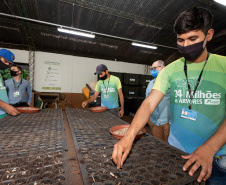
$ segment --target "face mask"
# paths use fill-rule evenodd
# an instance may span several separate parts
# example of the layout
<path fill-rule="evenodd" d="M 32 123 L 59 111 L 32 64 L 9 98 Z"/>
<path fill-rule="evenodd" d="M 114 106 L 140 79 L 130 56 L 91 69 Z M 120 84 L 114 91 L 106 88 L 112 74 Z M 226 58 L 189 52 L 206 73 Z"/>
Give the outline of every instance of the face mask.
<path fill-rule="evenodd" d="M 100 77 L 100 80 L 105 80 L 107 78 L 107 74 L 106 74 L 102 77 Z"/>
<path fill-rule="evenodd" d="M 154 78 L 158 76 L 159 72 L 158 70 L 153 69 L 152 71 L 151 69 L 151 74 Z"/>
<path fill-rule="evenodd" d="M 177 43 L 178 50 L 187 61 L 192 61 L 198 58 L 203 52 L 206 46 L 203 49 L 203 45 L 205 38 L 204 40 L 198 43 L 192 45 L 186 46 L 185 47 L 181 46 L 178 44 Z"/>
<path fill-rule="evenodd" d="M 10 72 L 11 76 L 16 76 L 20 74 L 16 74 L 20 71 L 13 71 L 11 70 Z"/>
<path fill-rule="evenodd" d="M 0 60 L 0 70 L 4 70 L 10 67 L 10 65 L 7 65 Z"/>

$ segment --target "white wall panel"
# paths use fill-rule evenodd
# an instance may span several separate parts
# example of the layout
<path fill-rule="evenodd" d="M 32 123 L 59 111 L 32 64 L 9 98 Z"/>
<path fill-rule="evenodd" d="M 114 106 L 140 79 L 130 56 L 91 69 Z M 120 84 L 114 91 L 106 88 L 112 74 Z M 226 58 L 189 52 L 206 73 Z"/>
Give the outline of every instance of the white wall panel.
<path fill-rule="evenodd" d="M 96 81 L 97 77 L 94 73 L 96 69 L 96 66 L 100 64 L 104 64 L 108 67 L 109 71 L 120 72 L 140 74 L 144 74 L 144 65 L 127 63 L 125 62 L 113 61 L 98 59 L 89 58 L 81 57 L 66 55 L 52 53 L 40 52 L 36 51 L 35 54 L 34 80 L 34 90 L 41 92 L 56 92 L 77 93 L 81 93 L 83 88 L 84 88 L 86 83 L 90 83 L 91 82 Z M 61 68 L 61 90 L 42 90 L 43 82 L 43 75 L 45 75 L 44 67 L 44 61 L 56 62 L 60 62 Z M 14 53 L 16 57 L 15 61 L 18 62 L 28 63 L 29 52 L 24 50 L 19 50 L 9 49 Z"/>

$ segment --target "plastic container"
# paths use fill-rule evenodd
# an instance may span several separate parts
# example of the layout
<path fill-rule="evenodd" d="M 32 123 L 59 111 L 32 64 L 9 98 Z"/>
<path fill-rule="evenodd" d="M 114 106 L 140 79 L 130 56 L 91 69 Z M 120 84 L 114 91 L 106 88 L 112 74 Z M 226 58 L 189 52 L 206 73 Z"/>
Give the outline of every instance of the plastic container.
<path fill-rule="evenodd" d="M 103 112 L 107 111 L 107 107 L 100 106 L 98 107 L 92 107 L 91 106 L 90 111 L 95 112 Z"/>
<path fill-rule="evenodd" d="M 121 129 L 128 128 L 131 126 L 129 125 L 118 125 L 116 126 L 115 126 L 111 128 L 109 129 L 111 130 L 109 130 L 113 137 L 117 139 L 121 139 L 125 136 L 123 135 L 115 134 L 114 132 Z M 147 129 L 143 128 L 141 130 L 142 133 L 141 134 L 137 134 L 137 137 L 136 135 L 135 140 L 142 138 L 146 132 L 146 130 Z"/>
<path fill-rule="evenodd" d="M 19 112 L 24 113 L 35 113 L 41 110 L 39 109 L 41 108 L 33 107 L 18 107 L 16 108 Z"/>

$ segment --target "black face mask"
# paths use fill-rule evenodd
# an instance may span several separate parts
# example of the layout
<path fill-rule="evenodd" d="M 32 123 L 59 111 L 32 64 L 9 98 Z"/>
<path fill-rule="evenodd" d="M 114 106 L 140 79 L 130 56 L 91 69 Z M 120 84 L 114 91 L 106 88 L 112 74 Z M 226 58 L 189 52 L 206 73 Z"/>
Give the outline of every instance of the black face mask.
<path fill-rule="evenodd" d="M 204 40 L 198 43 L 197 43 L 187 46 L 184 47 L 179 45 L 180 44 L 177 44 L 178 50 L 187 61 L 192 61 L 198 58 L 203 52 L 206 46 L 203 49 L 203 44 L 205 40 L 204 38 Z"/>
<path fill-rule="evenodd" d="M 10 65 L 7 65 L 0 60 L 0 70 L 4 70 L 10 67 Z"/>
<path fill-rule="evenodd" d="M 13 71 L 11 70 L 10 72 L 11 76 L 16 76 L 20 74 L 16 74 L 20 71 Z"/>
<path fill-rule="evenodd" d="M 106 73 L 103 77 L 99 77 L 101 81 L 102 80 L 105 80 L 107 78 L 107 74 Z"/>

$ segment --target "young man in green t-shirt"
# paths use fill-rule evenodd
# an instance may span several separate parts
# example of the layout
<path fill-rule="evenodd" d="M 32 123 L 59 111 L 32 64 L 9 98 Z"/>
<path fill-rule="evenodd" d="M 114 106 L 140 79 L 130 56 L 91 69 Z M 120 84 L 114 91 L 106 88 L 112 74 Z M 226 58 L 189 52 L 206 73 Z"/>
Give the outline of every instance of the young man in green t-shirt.
<path fill-rule="evenodd" d="M 98 74 L 100 79 L 97 83 L 95 88 L 95 92 L 93 96 L 88 100 L 82 103 L 82 107 L 84 108 L 87 104 L 93 102 L 98 96 L 101 91 L 101 106 L 107 107 L 109 112 L 118 117 L 123 117 L 124 113 L 124 96 L 123 96 L 121 83 L 119 78 L 115 76 L 109 74 L 108 69 L 104 64 L 101 64 L 97 66 L 96 71 L 94 74 Z M 120 101 L 121 108 L 119 111 L 119 105 L 118 98 Z"/>
<path fill-rule="evenodd" d="M 175 22 L 174 28 L 177 38 L 178 49 L 183 57 L 170 64 L 161 71 L 157 78 L 154 86 L 150 94 L 145 100 L 137 112 L 125 137 L 114 146 L 112 157 L 118 168 L 120 168 L 131 150 L 133 140 L 141 128 L 144 127 L 149 117 L 153 112 L 170 87 L 171 128 L 168 142 L 172 145 L 190 154 L 182 157 L 188 160 L 182 168 L 185 172 L 190 165 L 189 175 L 193 175 L 196 170 L 201 166 L 201 172 L 197 180 L 199 182 L 207 180 L 207 185 L 214 184 L 225 184 L 226 180 L 226 87 L 226 57 L 221 56 L 209 53 L 206 46 L 207 42 L 212 39 L 214 31 L 212 28 L 212 15 L 207 9 L 196 7 L 192 7 L 181 13 Z"/>

